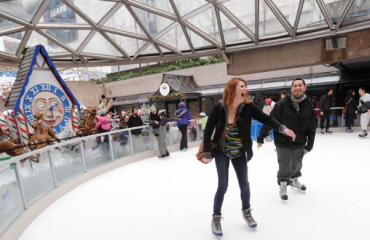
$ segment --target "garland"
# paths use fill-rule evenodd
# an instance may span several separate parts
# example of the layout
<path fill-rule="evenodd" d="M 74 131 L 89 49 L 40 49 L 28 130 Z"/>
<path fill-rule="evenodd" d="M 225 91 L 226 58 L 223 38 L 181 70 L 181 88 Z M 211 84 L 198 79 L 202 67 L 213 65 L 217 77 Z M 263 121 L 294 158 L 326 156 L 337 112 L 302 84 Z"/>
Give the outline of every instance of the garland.
<path fill-rule="evenodd" d="M 166 96 L 159 95 L 151 96 L 149 97 L 149 101 L 158 100 L 163 100 L 167 99 L 178 98 L 179 96 L 180 100 L 183 100 L 185 98 L 185 94 L 183 93 L 171 93 L 173 94 L 169 94 Z"/>

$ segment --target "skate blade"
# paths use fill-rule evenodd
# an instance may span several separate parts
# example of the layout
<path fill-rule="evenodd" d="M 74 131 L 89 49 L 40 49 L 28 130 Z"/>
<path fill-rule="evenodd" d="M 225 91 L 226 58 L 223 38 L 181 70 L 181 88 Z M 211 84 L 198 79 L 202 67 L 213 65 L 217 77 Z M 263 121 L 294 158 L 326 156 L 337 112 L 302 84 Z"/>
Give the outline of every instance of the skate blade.
<path fill-rule="evenodd" d="M 291 189 L 297 192 L 304 194 L 306 194 L 306 191 L 301 190 L 294 187 L 290 186 L 290 190 Z"/>
<path fill-rule="evenodd" d="M 282 200 L 283 204 L 287 204 L 287 201 L 289 200 L 285 200 L 281 199 L 281 202 Z"/>
<path fill-rule="evenodd" d="M 214 236 L 218 239 L 222 239 L 223 235 L 223 234 L 220 235 L 213 232 L 212 232 Z"/>

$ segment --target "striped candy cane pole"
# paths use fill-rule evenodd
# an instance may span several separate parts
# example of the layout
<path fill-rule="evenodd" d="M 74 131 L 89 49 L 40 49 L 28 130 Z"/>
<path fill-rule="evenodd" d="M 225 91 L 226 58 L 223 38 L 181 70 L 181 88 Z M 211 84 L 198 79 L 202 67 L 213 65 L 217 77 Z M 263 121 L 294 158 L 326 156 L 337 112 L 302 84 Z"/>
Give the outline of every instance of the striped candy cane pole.
<path fill-rule="evenodd" d="M 6 96 L 1 92 L 0 93 L 0 100 L 5 103 Z"/>
<path fill-rule="evenodd" d="M 78 129 L 78 110 L 76 106 L 75 106 L 73 110 L 72 117 L 72 126 L 73 130 L 77 131 Z"/>
<path fill-rule="evenodd" d="M 27 133 L 28 133 L 27 130 L 25 118 L 19 112 L 18 115 L 16 117 L 17 123 L 18 121 L 18 125 L 20 132 L 20 137 L 21 143 L 24 147 L 25 146 L 27 145 L 29 141 L 29 137 Z"/>
<path fill-rule="evenodd" d="M 9 128 L 8 123 L 8 117 L 6 113 L 4 112 L 2 112 L 0 118 L 0 127 L 4 129 L 8 129 Z"/>
<path fill-rule="evenodd" d="M 9 128 L 10 132 L 14 137 L 18 138 L 18 131 L 16 121 L 14 117 L 14 111 L 12 110 L 7 110 L 3 112 L 1 116 L 2 117 L 1 120 L 2 124 L 4 124 L 6 125 L 5 128 Z"/>

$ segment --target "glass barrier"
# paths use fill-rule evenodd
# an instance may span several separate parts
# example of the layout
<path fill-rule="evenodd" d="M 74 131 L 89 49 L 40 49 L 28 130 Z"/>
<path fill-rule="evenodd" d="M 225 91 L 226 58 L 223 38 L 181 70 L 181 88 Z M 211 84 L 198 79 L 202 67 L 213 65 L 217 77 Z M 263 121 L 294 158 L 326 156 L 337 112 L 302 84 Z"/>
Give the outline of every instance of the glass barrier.
<path fill-rule="evenodd" d="M 24 210 L 24 206 L 21 193 L 20 187 L 16 177 L 15 168 L 14 163 L 12 166 L 1 171 L 0 172 L 0 232 L 0 237 L 4 233 L 9 226 L 15 221 Z"/>
<path fill-rule="evenodd" d="M 111 161 L 111 156 L 109 140 L 109 135 L 105 134 L 107 135 L 99 135 L 99 136 L 84 140 L 82 144 L 83 148 L 84 148 L 83 153 L 84 151 L 84 158 L 86 161 L 86 166 L 87 170 L 90 169 L 94 168 L 103 164 Z"/>
<path fill-rule="evenodd" d="M 132 155 L 131 146 L 129 139 L 129 136 L 128 131 L 124 131 L 122 132 L 116 133 L 111 135 L 113 151 L 115 159 L 121 158 Z"/>
<path fill-rule="evenodd" d="M 26 207 L 30 205 L 36 201 L 54 188 L 55 188 L 56 184 L 53 176 L 53 172 L 51 166 L 51 162 L 48 155 L 48 152 L 44 151 L 36 154 L 31 157 L 34 160 L 26 160 L 21 164 L 17 164 L 17 169 L 19 174 L 19 178 L 21 183 L 25 198 L 26 204 L 25 202 Z"/>
<path fill-rule="evenodd" d="M 72 144 L 68 144 L 64 146 L 49 151 L 48 153 L 51 158 L 52 165 L 55 171 L 56 179 L 58 185 L 61 183 L 81 174 L 84 172 L 84 167 L 81 150 L 81 143 L 74 143 Z"/>

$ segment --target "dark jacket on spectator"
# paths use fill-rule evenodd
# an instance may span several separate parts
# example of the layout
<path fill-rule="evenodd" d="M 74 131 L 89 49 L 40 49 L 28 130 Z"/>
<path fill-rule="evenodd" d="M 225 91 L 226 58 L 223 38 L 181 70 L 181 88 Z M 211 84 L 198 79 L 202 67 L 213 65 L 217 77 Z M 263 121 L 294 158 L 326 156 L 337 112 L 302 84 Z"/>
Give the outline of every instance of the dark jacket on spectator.
<path fill-rule="evenodd" d="M 355 112 L 357 109 L 357 102 L 354 96 L 351 94 L 352 95 L 348 95 L 344 100 L 344 105 L 345 107 L 346 103 L 348 103 L 347 112 L 346 114 L 355 114 Z M 350 102 L 351 97 L 352 99 Z"/>
<path fill-rule="evenodd" d="M 149 125 L 152 126 L 153 130 L 153 134 L 156 136 L 160 135 L 159 134 L 159 124 L 161 121 L 161 120 L 158 114 L 153 114 L 151 111 L 149 118 L 150 122 L 149 120 Z M 155 121 L 159 122 L 158 123 L 158 125 L 155 124 Z"/>
<path fill-rule="evenodd" d="M 329 96 L 328 94 L 325 94 L 321 97 L 320 102 L 320 110 L 323 111 L 330 111 L 330 109 L 333 105 L 334 100 L 332 95 Z"/>
<path fill-rule="evenodd" d="M 142 120 L 140 116 L 136 115 L 133 114 L 129 119 L 128 122 L 128 126 L 129 128 L 134 127 L 142 126 L 143 124 Z M 141 134 L 142 130 L 143 129 L 135 129 L 137 130 L 132 130 L 132 134 L 137 135 Z"/>

